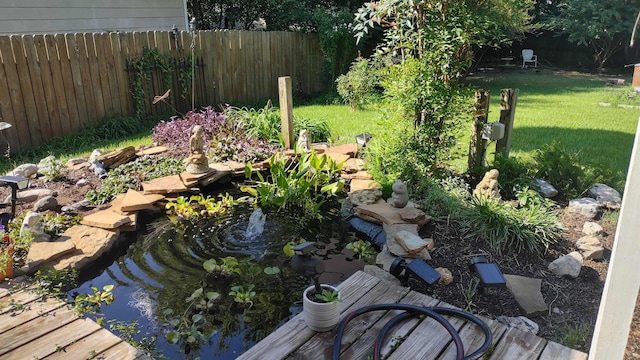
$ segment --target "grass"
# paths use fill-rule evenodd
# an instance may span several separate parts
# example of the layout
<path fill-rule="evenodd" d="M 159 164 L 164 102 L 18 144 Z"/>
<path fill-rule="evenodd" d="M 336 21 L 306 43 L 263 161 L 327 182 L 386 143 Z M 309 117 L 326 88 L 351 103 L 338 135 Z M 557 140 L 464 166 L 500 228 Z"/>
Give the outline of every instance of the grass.
<path fill-rule="evenodd" d="M 498 121 L 500 105 L 500 88 L 519 88 L 519 96 L 515 117 L 511 156 L 530 158 L 535 150 L 552 141 L 558 141 L 568 152 L 578 152 L 586 162 L 609 169 L 617 175 L 618 184 L 610 184 L 621 191 L 625 180 L 639 114 L 639 109 L 617 107 L 617 103 L 640 104 L 640 97 L 629 97 L 632 87 L 605 87 L 605 78 L 592 75 L 546 70 L 538 71 L 519 71 L 485 74 L 476 74 L 468 79 L 468 83 L 475 88 L 490 89 L 492 94 L 489 121 Z M 356 135 L 366 132 L 375 136 L 383 131 L 381 109 L 373 103 L 366 105 L 363 110 L 353 111 L 334 97 L 326 96 L 304 104 L 294 104 L 294 115 L 301 118 L 326 119 L 332 133 L 330 142 L 335 145 L 354 142 Z M 109 139 L 85 140 L 81 137 L 53 142 L 47 146 L 21 152 L 8 159 L 0 159 L 0 170 L 6 171 L 23 162 L 35 162 L 52 153 L 62 160 L 86 155 L 96 148 L 108 150 L 130 145 L 151 144 L 151 124 L 145 126 L 144 130 L 133 132 L 133 135 L 113 136 Z M 459 152 L 467 153 L 470 124 L 461 131 Z M 466 159 L 460 159 L 455 168 L 461 171 L 465 171 Z M 600 106 L 599 102 L 610 102 L 613 106 L 606 107 Z M 493 161 L 490 146 L 488 160 Z M 126 120 L 124 124 L 118 123 L 116 127 L 127 125 Z"/>
<path fill-rule="evenodd" d="M 498 121 L 500 105 L 500 88 L 519 88 L 519 96 L 516 110 L 512 140 L 512 156 L 530 157 L 533 151 L 554 140 L 559 142 L 568 152 L 579 153 L 584 162 L 611 169 L 623 181 L 626 175 L 638 119 L 639 110 L 632 108 L 623 108 L 615 106 L 603 107 L 598 103 L 610 101 L 612 97 L 633 103 L 633 99 L 625 99 L 624 94 L 632 90 L 629 86 L 614 88 L 605 86 L 605 78 L 592 75 L 545 70 L 539 72 L 527 71 L 517 71 L 470 77 L 469 82 L 473 87 L 489 89 L 492 93 L 489 121 Z"/>
<path fill-rule="evenodd" d="M 314 102 L 294 107 L 293 112 L 295 117 L 318 119 L 323 119 L 327 121 L 331 134 L 330 142 L 335 145 L 339 145 L 347 143 L 354 143 L 356 135 L 364 133 L 375 134 L 381 132 L 382 126 L 380 121 L 381 113 L 375 104 L 371 103 L 365 105 L 362 110 L 352 111 L 348 105 L 344 104 L 336 104 L 334 99 L 326 101 L 326 97 Z"/>

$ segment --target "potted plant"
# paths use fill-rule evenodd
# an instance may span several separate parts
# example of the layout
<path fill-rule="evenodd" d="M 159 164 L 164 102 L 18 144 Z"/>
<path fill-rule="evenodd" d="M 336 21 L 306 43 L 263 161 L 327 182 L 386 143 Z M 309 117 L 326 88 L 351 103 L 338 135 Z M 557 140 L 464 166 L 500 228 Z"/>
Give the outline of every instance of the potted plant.
<path fill-rule="evenodd" d="M 5 280 L 7 278 L 13 278 L 14 275 L 13 270 L 13 263 L 14 245 L 12 241 L 10 236 L 4 232 L 4 226 L 0 224 L 0 282 Z"/>
<path fill-rule="evenodd" d="M 326 284 L 320 284 L 319 277 L 325 268 L 325 264 L 320 260 L 312 257 L 315 246 L 313 242 L 305 242 L 292 248 L 294 254 L 291 263 L 293 269 L 299 274 L 303 276 L 310 276 L 313 280 L 314 284 L 305 289 L 303 293 L 303 316 L 308 326 L 313 330 L 323 332 L 331 330 L 339 323 L 340 317 L 340 309 L 339 302 L 341 301 L 339 291 L 336 287 Z"/>
<path fill-rule="evenodd" d="M 340 306 L 339 302 L 341 301 L 339 291 L 336 287 L 326 284 L 320 284 L 316 276 L 315 283 L 304 290 L 303 295 L 303 315 L 307 324 L 313 331 L 324 332 L 332 330 L 340 321 Z"/>

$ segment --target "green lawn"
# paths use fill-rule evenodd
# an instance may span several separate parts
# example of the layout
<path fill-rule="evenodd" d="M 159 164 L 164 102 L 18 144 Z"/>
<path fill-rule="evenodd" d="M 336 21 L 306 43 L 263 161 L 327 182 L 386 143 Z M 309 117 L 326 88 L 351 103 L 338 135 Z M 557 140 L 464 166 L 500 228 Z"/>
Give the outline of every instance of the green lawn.
<path fill-rule="evenodd" d="M 605 77 L 545 70 L 539 72 L 529 71 L 515 71 L 487 75 L 478 74 L 469 78 L 469 83 L 476 88 L 489 89 L 492 93 L 489 121 L 498 121 L 500 109 L 500 88 L 519 88 L 519 96 L 515 116 L 512 143 L 512 156 L 530 156 L 533 151 L 554 140 L 562 144 L 568 152 L 579 152 L 584 161 L 609 168 L 624 177 L 626 175 L 640 110 L 633 108 L 622 108 L 615 105 L 620 102 L 634 105 L 638 101 L 624 96 L 632 91 L 630 86 L 612 88 L 605 86 Z M 605 107 L 600 105 L 601 102 L 610 102 L 613 106 Z M 626 84 L 630 83 L 632 79 L 626 78 Z"/>

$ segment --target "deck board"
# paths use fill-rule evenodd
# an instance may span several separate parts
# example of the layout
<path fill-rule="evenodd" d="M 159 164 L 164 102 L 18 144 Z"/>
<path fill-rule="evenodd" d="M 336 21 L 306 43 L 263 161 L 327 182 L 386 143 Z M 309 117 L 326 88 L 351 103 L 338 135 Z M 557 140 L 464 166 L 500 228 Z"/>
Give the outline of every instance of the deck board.
<path fill-rule="evenodd" d="M 269 359 L 330 359 L 336 330 L 324 333 L 317 333 L 311 330 L 305 325 L 303 314 L 299 314 L 241 355 L 238 359 L 265 359 L 265 354 L 269 354 Z M 448 332 L 432 318 L 419 319 L 413 318 L 396 326 L 384 340 L 381 357 L 387 359 L 434 359 L 443 360 L 455 358 L 455 348 Z M 338 285 L 343 301 L 342 318 L 355 309 L 372 304 L 391 303 L 414 304 L 426 307 L 439 306 L 448 308 L 452 305 L 441 302 L 426 295 L 397 286 L 360 271 Z M 509 328 L 497 321 L 482 318 L 492 331 L 493 337 L 493 350 L 484 355 L 492 359 L 539 359 L 544 360 L 559 359 L 582 360 L 587 358 L 586 354 L 540 338 L 531 333 Z M 399 312 L 395 311 L 377 311 L 356 318 L 348 324 L 341 345 L 341 358 L 358 360 L 367 358 L 373 351 L 373 345 L 382 327 Z M 484 341 L 483 333 L 475 324 L 454 316 L 445 316 L 459 332 L 467 355 L 476 350 Z M 401 339 L 401 343 L 396 345 L 397 339 Z"/>
<path fill-rule="evenodd" d="M 69 308 L 64 302 L 54 298 L 48 298 L 44 300 L 42 296 L 32 289 L 25 289 L 13 292 L 5 288 L 0 295 L 0 356 L 3 360 L 44 359 L 87 359 L 99 354 L 102 359 L 149 359 L 145 355 L 130 345 L 89 319 L 80 317 L 75 310 Z"/>

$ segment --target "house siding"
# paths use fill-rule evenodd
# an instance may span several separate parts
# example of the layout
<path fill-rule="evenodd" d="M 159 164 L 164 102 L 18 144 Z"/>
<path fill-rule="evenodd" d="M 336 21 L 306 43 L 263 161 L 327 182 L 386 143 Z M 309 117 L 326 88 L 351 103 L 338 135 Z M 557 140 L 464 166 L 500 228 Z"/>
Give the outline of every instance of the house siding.
<path fill-rule="evenodd" d="M 100 1 L 80 0 L 1 0 L 0 5 L 0 34 L 33 34 L 56 33 L 95 32 L 125 32 L 154 30 L 169 31 L 175 25 L 181 30 L 186 30 L 185 0 L 104 0 Z"/>

